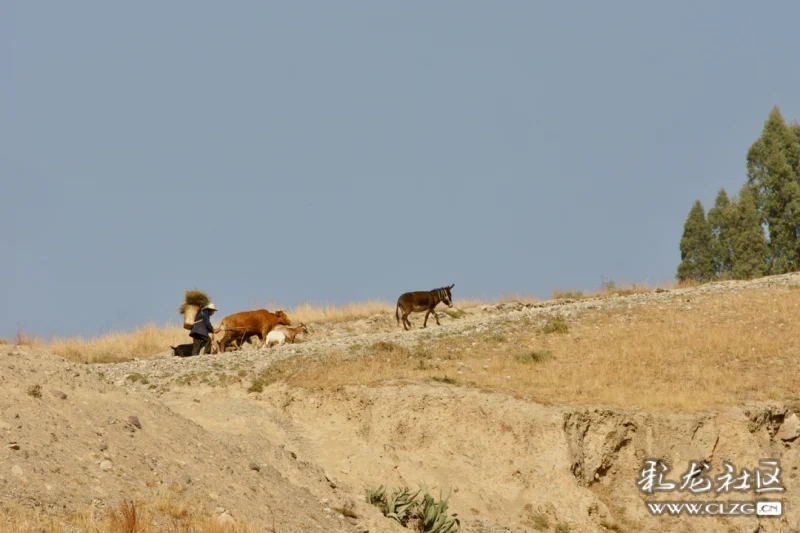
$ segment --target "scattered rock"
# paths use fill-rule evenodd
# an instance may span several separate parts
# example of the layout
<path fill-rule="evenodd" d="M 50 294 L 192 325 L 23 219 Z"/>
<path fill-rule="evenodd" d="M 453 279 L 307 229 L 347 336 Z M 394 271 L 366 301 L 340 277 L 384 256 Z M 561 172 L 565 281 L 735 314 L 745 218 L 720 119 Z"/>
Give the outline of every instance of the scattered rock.
<path fill-rule="evenodd" d="M 101 470 L 106 471 L 110 470 L 114 467 L 113 466 L 112 462 L 108 460 L 103 460 L 105 461 L 100 462 L 99 466 Z"/>
<path fill-rule="evenodd" d="M 6 447 L 11 450 L 20 450 L 20 446 L 18 443 L 14 442 L 11 443 Z"/>
<path fill-rule="evenodd" d="M 795 440 L 800 434 L 800 422 L 796 414 L 793 413 L 785 419 L 776 435 L 776 439 L 787 441 Z"/>
<path fill-rule="evenodd" d="M 6 422 L 0 421 L 0 430 L 10 430 L 12 426 Z"/>
<path fill-rule="evenodd" d="M 252 462 L 254 463 L 250 463 L 249 468 L 252 470 L 259 472 L 260 470 L 260 466 L 256 463 Z"/>
<path fill-rule="evenodd" d="M 222 513 L 217 517 L 218 523 L 223 526 L 233 525 L 237 524 L 236 523 L 235 519 L 226 511 Z"/>
<path fill-rule="evenodd" d="M 132 425 L 139 429 L 142 427 L 140 422 L 137 416 L 132 415 L 128 417 L 128 422 Z"/>
<path fill-rule="evenodd" d="M 53 390 L 52 389 L 51 394 L 57 398 L 63 400 L 67 399 L 67 395 L 63 392 L 58 390 Z"/>
<path fill-rule="evenodd" d="M 101 443 L 99 447 L 100 452 L 101 451 L 105 451 L 108 449 L 108 445 L 105 443 Z"/>
<path fill-rule="evenodd" d="M 23 470 L 20 466 L 16 465 L 12 467 L 11 472 L 14 475 L 19 477 L 23 476 Z"/>

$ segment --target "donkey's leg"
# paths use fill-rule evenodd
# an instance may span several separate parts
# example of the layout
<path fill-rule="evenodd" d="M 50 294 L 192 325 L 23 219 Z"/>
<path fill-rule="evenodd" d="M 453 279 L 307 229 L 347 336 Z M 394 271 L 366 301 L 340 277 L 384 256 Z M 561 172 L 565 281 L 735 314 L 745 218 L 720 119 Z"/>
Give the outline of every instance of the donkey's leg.
<path fill-rule="evenodd" d="M 429 307 L 428 310 L 426 312 L 422 328 L 426 328 L 427 320 L 431 312 L 431 310 Z"/>
<path fill-rule="evenodd" d="M 410 313 L 410 311 L 405 311 L 404 309 L 403 313 L 402 318 L 404 330 L 409 330 L 412 326 L 408 317 Z"/>
<path fill-rule="evenodd" d="M 436 309 L 431 309 L 431 312 L 434 317 L 437 324 L 438 325 L 440 325 L 439 318 L 438 320 L 438 315 L 435 310 Z"/>

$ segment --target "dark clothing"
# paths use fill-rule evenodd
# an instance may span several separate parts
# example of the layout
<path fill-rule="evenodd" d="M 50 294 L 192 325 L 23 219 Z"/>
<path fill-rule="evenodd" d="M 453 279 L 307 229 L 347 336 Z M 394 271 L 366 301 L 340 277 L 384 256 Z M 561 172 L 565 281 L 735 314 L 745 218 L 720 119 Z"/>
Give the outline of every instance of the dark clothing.
<path fill-rule="evenodd" d="M 198 355 L 204 349 L 204 354 L 210 354 L 212 349 L 212 344 L 210 339 L 210 335 L 213 331 L 213 327 L 210 320 L 210 311 L 204 308 L 198 313 L 193 326 L 190 332 L 190 336 L 194 340 L 192 348 L 192 355 Z"/>
<path fill-rule="evenodd" d="M 203 308 L 198 314 L 195 320 L 195 322 L 190 332 L 190 336 L 194 338 L 208 339 L 213 329 L 210 319 L 210 310 Z"/>
<path fill-rule="evenodd" d="M 201 351 L 205 348 L 205 354 L 211 354 L 211 341 L 207 336 L 205 339 L 195 336 L 192 348 L 192 356 L 199 355 Z"/>

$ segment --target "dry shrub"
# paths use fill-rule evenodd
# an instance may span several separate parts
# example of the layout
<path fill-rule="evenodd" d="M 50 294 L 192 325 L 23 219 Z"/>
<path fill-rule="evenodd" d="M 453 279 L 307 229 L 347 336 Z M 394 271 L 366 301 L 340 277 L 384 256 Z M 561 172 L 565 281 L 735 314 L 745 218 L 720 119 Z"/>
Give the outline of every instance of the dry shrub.
<path fill-rule="evenodd" d="M 297 305 L 287 313 L 293 321 L 307 323 L 321 323 L 340 322 L 365 318 L 378 314 L 389 314 L 394 312 L 394 306 L 384 300 L 369 300 L 365 302 L 353 302 L 340 306 L 327 304 L 317 305 L 306 303 Z"/>
<path fill-rule="evenodd" d="M 64 529 L 57 519 L 45 516 L 40 513 L 29 510 L 13 509 L 4 508 L 0 514 L 0 533 L 65 533 Z"/>
<path fill-rule="evenodd" d="M 150 533 L 152 530 L 152 519 L 147 511 L 143 507 L 139 507 L 131 501 L 125 501 L 120 504 L 120 509 L 111 511 L 109 517 L 109 526 L 111 531 L 115 533 Z"/>
<path fill-rule="evenodd" d="M 186 330 L 176 327 L 158 327 L 151 324 L 140 328 L 131 333 L 111 333 L 89 340 L 79 337 L 60 339 L 56 338 L 49 341 L 35 341 L 36 346 L 74 362 L 91 363 L 118 362 L 132 360 L 136 358 L 147 358 L 166 350 L 171 346 L 188 342 L 188 336 Z"/>
<path fill-rule="evenodd" d="M 648 282 L 640 283 L 623 283 L 618 285 L 612 281 L 604 281 L 601 288 L 597 290 L 589 291 L 570 289 L 566 290 L 556 289 L 551 292 L 551 299 L 579 299 L 602 298 L 612 296 L 626 296 L 636 294 L 643 294 L 653 292 L 659 290 L 665 290 L 698 287 L 701 283 L 693 281 L 680 282 L 676 281 L 664 282 L 653 284 Z"/>

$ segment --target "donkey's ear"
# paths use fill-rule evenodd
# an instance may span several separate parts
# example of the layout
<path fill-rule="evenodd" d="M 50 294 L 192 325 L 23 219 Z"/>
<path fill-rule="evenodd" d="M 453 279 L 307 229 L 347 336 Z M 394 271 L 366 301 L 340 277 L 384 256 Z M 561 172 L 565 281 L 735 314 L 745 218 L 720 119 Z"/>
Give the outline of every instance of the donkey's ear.
<path fill-rule="evenodd" d="M 451 284 L 449 287 L 449 289 L 452 289 L 454 286 L 454 284 Z"/>

